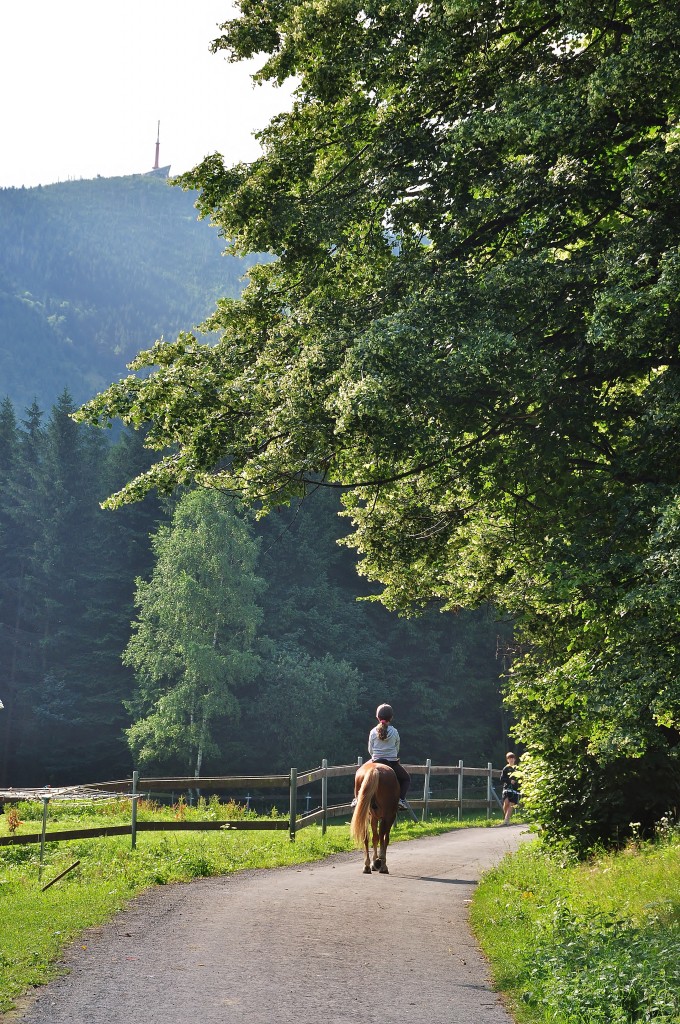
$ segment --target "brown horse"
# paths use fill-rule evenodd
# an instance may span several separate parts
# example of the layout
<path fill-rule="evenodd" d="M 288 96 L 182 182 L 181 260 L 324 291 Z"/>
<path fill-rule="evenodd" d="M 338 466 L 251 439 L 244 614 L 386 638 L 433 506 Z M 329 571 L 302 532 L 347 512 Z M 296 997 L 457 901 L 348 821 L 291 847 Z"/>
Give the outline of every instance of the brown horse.
<path fill-rule="evenodd" d="M 372 869 L 381 873 L 389 873 L 386 862 L 386 855 L 391 828 L 397 816 L 400 787 L 395 772 L 387 765 L 369 761 L 358 769 L 355 776 L 355 796 L 357 800 L 350 827 L 350 834 L 357 846 L 364 846 L 365 852 L 364 873 L 371 874 L 371 863 L 369 858 L 368 825 L 370 820 L 372 835 L 373 856 Z M 380 850 L 378 857 L 378 841 Z"/>

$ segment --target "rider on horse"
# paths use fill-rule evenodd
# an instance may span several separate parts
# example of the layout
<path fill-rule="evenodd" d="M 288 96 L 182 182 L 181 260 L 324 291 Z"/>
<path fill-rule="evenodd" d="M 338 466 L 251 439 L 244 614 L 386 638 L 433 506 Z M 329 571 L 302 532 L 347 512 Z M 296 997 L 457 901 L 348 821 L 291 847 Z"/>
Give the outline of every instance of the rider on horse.
<path fill-rule="evenodd" d="M 379 724 L 370 731 L 368 742 L 368 749 L 372 761 L 388 765 L 394 770 L 400 785 L 400 792 L 399 807 L 408 810 L 408 806 L 405 799 L 410 783 L 410 777 L 399 761 L 400 736 L 397 730 L 391 723 L 393 716 L 393 708 L 387 704 L 382 704 L 376 709 L 376 714 Z"/>

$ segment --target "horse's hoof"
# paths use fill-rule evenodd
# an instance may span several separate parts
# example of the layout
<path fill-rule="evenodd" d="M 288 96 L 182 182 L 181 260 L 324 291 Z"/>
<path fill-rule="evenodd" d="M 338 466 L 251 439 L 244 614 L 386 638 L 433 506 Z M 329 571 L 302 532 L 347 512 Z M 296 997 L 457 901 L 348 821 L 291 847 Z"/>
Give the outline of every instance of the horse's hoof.
<path fill-rule="evenodd" d="M 380 866 L 379 873 L 388 874 L 389 874 L 389 871 L 386 865 L 381 867 Z"/>
<path fill-rule="evenodd" d="M 371 869 L 369 866 L 365 866 L 363 869 L 363 873 L 371 875 Z"/>
<path fill-rule="evenodd" d="M 376 859 L 373 863 L 372 868 L 373 871 L 377 871 L 382 870 L 381 865 L 381 861 Z"/>

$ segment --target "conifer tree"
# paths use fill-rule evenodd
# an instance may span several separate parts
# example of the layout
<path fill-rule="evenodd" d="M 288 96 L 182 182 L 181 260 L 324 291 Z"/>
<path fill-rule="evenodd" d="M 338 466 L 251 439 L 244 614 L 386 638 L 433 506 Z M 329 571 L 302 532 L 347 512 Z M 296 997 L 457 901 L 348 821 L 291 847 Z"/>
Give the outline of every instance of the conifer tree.
<path fill-rule="evenodd" d="M 41 593 L 37 582 L 36 553 L 38 546 L 41 505 L 39 500 L 41 468 L 44 460 L 45 434 L 42 424 L 43 412 L 34 400 L 27 409 L 14 436 L 16 444 L 11 460 L 5 457 L 7 469 L 3 506 L 5 529 L 4 554 L 7 560 L 3 586 L 5 598 L 2 609 L 6 656 L 4 684 L 6 695 L 6 713 L 3 718 L 4 740 L 2 758 L 2 776 L 6 784 L 14 771 L 25 762 L 26 754 L 30 752 L 30 723 L 33 711 L 31 698 L 32 684 L 40 670 L 40 623 Z M 12 435 L 9 407 L 4 405 L 5 428 Z"/>
<path fill-rule="evenodd" d="M 9 496 L 13 490 L 14 478 L 18 457 L 19 434 L 15 411 L 9 398 L 5 398 L 0 407 L 0 497 L 0 576 L 0 663 L 4 667 L 0 684 L 0 698 L 4 705 L 4 712 L 0 720 L 0 784 L 6 784 L 14 744 L 13 740 L 16 698 L 17 612 L 18 614 L 21 574 L 21 558 Z"/>

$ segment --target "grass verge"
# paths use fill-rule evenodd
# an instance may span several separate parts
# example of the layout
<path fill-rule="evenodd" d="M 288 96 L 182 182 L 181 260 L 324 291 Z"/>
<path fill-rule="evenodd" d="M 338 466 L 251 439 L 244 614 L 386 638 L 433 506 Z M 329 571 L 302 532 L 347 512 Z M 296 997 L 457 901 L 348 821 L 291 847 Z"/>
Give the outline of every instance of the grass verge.
<path fill-rule="evenodd" d="M 654 844 L 633 844 L 617 854 L 598 855 L 584 863 L 570 863 L 548 854 L 537 844 L 527 844 L 484 877 L 474 897 L 471 912 L 472 926 L 492 966 L 496 984 L 506 995 L 520 1024 L 680 1024 L 680 834 L 676 829 Z"/>
<path fill-rule="evenodd" d="M 310 862 L 352 848 L 346 823 L 329 826 L 325 836 L 316 824 L 301 831 L 292 844 L 286 831 L 259 832 L 139 833 L 135 852 L 131 850 L 130 836 L 100 838 L 47 844 L 41 882 L 38 878 L 39 845 L 0 847 L 0 1013 L 12 1008 L 17 998 L 33 986 L 45 984 L 58 973 L 61 951 L 86 928 L 103 923 L 147 887 L 249 869 Z M 99 805 L 96 810 L 55 805 L 50 808 L 50 822 L 58 818 L 59 829 L 121 823 L 129 821 L 129 805 L 114 801 L 109 805 Z M 400 819 L 391 836 L 394 842 L 451 831 L 459 824 L 450 817 L 435 817 L 423 825 Z M 22 832 L 38 830 L 42 807 L 21 804 Z M 78 859 L 81 865 L 45 892 L 40 887 Z M 140 809 L 140 817 L 177 817 L 177 812 Z M 228 817 L 229 813 L 208 802 L 203 811 L 208 816 Z M 486 819 L 468 818 L 462 825 L 487 825 Z M 7 824 L 0 815 L 0 834 L 7 834 Z"/>

